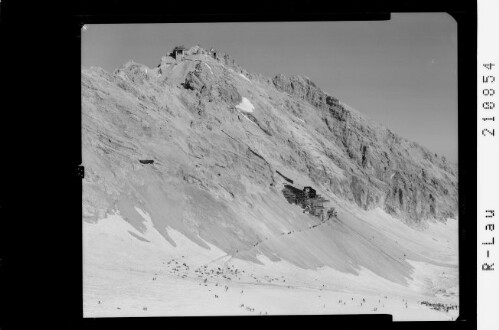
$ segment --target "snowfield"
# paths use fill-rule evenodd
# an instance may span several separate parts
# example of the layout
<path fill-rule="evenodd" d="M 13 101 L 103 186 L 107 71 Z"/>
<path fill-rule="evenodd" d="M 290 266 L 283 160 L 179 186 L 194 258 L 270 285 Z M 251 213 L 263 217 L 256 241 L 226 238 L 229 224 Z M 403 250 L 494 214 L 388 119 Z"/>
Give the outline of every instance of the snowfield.
<path fill-rule="evenodd" d="M 446 313 L 433 310 L 418 303 L 423 300 L 448 303 L 457 303 L 457 294 L 436 296 L 425 287 L 430 278 L 440 278 L 436 274 L 444 272 L 448 275 L 431 286 L 438 286 L 451 277 L 457 278 L 457 267 L 439 267 L 427 263 L 410 261 L 413 266 L 412 279 L 407 286 L 401 285 L 380 277 L 367 269 L 361 268 L 356 275 L 340 272 L 329 267 L 321 267 L 317 269 L 305 269 L 284 261 L 272 261 L 262 255 L 258 255 L 259 264 L 231 257 L 221 250 L 205 241 L 209 249 L 202 248 L 177 231 L 167 227 L 168 234 L 177 246 L 169 244 L 154 227 L 148 214 L 136 206 L 136 211 L 143 216 L 146 230 L 142 233 L 125 221 L 119 213 L 112 214 L 95 224 L 83 222 L 84 240 L 84 317 L 203 315 L 349 314 L 368 313 L 391 313 L 395 320 L 451 320 L 457 318 L 458 310 L 452 310 Z M 405 241 L 419 238 L 416 231 L 392 219 L 380 210 L 376 210 L 371 213 L 375 225 L 387 229 Z M 448 219 L 447 224 L 431 224 L 423 236 L 430 240 L 436 239 L 452 246 L 455 242 L 450 243 L 457 221 Z M 444 248 L 441 253 L 432 249 L 435 258 L 443 260 L 447 258 Z M 453 285 L 451 292 L 457 290 L 457 285 Z"/>
<path fill-rule="evenodd" d="M 242 100 L 240 104 L 236 105 L 236 109 L 237 108 L 245 112 L 253 112 L 254 108 L 253 104 L 245 97 L 242 97 Z"/>

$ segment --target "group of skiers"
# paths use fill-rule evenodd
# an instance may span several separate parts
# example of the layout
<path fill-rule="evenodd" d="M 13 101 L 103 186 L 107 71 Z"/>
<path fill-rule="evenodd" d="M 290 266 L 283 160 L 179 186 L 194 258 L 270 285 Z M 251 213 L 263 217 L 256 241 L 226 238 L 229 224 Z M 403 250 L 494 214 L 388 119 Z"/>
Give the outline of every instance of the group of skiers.
<path fill-rule="evenodd" d="M 426 301 L 421 301 L 420 304 L 425 305 L 431 308 L 439 311 L 443 311 L 447 312 L 450 310 L 457 310 L 458 306 L 453 304 L 454 305 L 450 305 L 441 303 L 433 303 Z"/>

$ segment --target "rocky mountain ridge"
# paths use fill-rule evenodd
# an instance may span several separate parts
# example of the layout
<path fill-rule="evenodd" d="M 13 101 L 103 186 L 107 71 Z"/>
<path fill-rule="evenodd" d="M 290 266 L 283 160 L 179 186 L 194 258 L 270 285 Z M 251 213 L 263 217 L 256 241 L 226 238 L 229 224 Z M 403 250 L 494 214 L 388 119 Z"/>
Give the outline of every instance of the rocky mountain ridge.
<path fill-rule="evenodd" d="M 199 47 L 191 47 L 181 60 L 165 55 L 156 69 L 150 69 L 131 61 L 111 75 L 101 70 L 90 71 L 139 99 L 140 103 L 148 103 L 159 111 L 168 111 L 169 106 L 165 99 L 172 93 L 193 118 L 191 126 L 201 125 L 210 131 L 217 127 L 226 139 L 231 139 L 230 134 L 222 130 L 222 121 L 235 121 L 248 120 L 258 127 L 265 136 L 284 147 L 281 154 L 270 162 L 283 171 L 287 168 L 303 173 L 317 186 L 337 196 L 354 202 L 364 209 L 380 207 L 391 213 L 416 222 L 429 218 L 443 219 L 456 216 L 457 206 L 457 167 L 423 147 L 399 137 L 388 129 L 381 127 L 326 93 L 307 78 L 300 76 L 287 77 L 280 73 L 271 80 L 246 72 L 229 55 L 213 50 L 209 52 Z M 301 129 L 308 132 L 318 150 L 312 151 L 295 138 L 292 130 L 285 131 L 278 114 L 268 110 L 269 106 L 299 122 Z M 258 83 L 260 89 L 271 89 L 276 98 L 262 90 L 257 97 L 264 98 L 267 104 L 258 104 L 259 100 L 250 98 L 258 110 L 252 113 L 239 111 L 233 108 L 242 101 L 242 94 Z M 272 184 L 273 171 L 269 168 L 258 174 L 258 181 L 265 186 Z M 265 158 L 252 155 L 257 163 Z M 200 147 L 190 145 L 191 151 Z M 314 157 L 316 152 L 320 152 L 320 157 Z M 221 107 L 220 116 L 215 112 Z M 84 70 L 83 83 L 87 79 Z M 249 149 L 256 154 L 255 148 Z M 176 88 L 174 94 L 169 91 Z"/>
<path fill-rule="evenodd" d="M 445 158 L 432 153 L 424 147 L 400 137 L 389 130 L 368 120 L 359 113 L 343 104 L 321 90 L 310 80 L 300 76 L 286 77 L 281 74 L 273 78 L 273 82 L 277 89 L 307 101 L 319 111 L 319 116 L 328 129 L 320 131 L 330 140 L 338 145 L 356 166 L 350 173 L 350 191 L 346 190 L 342 193 L 354 199 L 359 206 L 367 209 L 384 203 L 384 209 L 393 214 L 401 214 L 417 221 L 427 218 L 438 218 L 455 217 L 457 208 L 457 170 L 455 165 L 447 162 Z M 450 200 L 450 204 L 444 206 L 437 202 L 437 195 L 439 200 Z M 436 174 L 428 175 L 428 167 L 438 169 Z M 344 170 L 349 166 L 341 162 L 335 163 Z M 317 182 L 326 178 L 319 174 L 316 178 Z"/>

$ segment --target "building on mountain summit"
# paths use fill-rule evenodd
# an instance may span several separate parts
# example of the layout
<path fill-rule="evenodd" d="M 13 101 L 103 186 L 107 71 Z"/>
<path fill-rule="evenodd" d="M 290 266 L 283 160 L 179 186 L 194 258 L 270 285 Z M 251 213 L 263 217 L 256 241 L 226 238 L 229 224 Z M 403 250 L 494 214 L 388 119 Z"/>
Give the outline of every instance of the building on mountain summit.
<path fill-rule="evenodd" d="M 175 59 L 179 59 L 183 57 L 184 54 L 185 56 L 185 51 L 188 49 L 184 46 L 182 45 L 180 46 L 176 46 L 171 53 L 171 56 L 175 58 Z"/>

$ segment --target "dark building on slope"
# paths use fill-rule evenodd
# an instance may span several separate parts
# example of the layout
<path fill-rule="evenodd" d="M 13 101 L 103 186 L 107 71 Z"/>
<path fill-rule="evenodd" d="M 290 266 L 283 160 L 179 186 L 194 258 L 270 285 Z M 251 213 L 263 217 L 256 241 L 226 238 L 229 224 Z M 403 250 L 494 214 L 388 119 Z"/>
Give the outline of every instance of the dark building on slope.
<path fill-rule="evenodd" d="M 180 59 L 184 56 L 187 49 L 185 46 L 181 45 L 182 46 L 176 46 L 173 50 L 172 49 L 171 56 L 176 59 Z"/>
<path fill-rule="evenodd" d="M 284 196 L 289 203 L 298 205 L 304 209 L 303 213 L 308 213 L 318 217 L 324 219 L 325 214 L 324 213 L 324 203 L 330 202 L 323 197 L 317 194 L 316 190 L 309 186 L 305 186 L 303 190 L 301 190 L 285 183 L 283 191 L 282 192 Z"/>
<path fill-rule="evenodd" d="M 303 191 L 306 198 L 312 198 L 316 197 L 316 190 L 309 186 L 305 186 L 307 187 L 304 187 Z"/>

